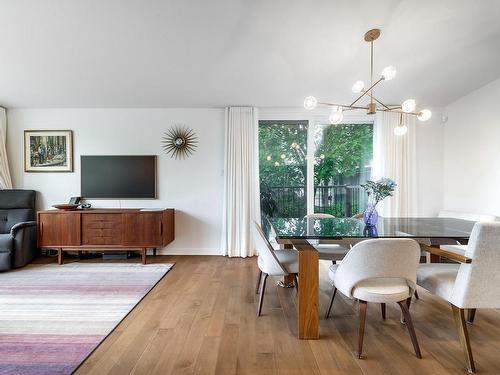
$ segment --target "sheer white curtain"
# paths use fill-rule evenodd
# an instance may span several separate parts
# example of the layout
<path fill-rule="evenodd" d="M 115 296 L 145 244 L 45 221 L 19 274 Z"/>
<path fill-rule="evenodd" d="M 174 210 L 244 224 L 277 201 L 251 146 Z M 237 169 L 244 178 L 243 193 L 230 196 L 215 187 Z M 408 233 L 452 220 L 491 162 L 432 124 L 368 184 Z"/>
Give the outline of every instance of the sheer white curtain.
<path fill-rule="evenodd" d="M 376 120 L 374 126 L 374 148 L 373 179 L 377 179 L 381 177 L 387 177 L 393 179 L 397 184 L 393 197 L 390 197 L 384 200 L 377 209 L 382 216 L 418 216 L 417 197 L 416 150 L 416 126 L 414 116 L 404 115 L 403 122 L 408 126 L 408 132 L 404 135 L 400 136 L 394 135 L 394 129 L 399 123 L 400 119 L 400 115 L 396 113 L 381 112 L 377 114 Z"/>
<path fill-rule="evenodd" d="M 7 136 L 7 121 L 6 112 L 5 108 L 0 108 L 0 189 L 12 189 L 12 182 L 9 170 L 8 160 L 6 148 Z"/>
<path fill-rule="evenodd" d="M 247 257 L 256 255 L 254 247 L 252 232 L 252 224 L 253 220 L 260 222 L 258 157 L 258 112 L 256 108 L 248 107 L 230 107 L 226 109 L 225 132 L 225 173 L 223 218 L 221 247 L 223 255 L 231 257 Z"/>

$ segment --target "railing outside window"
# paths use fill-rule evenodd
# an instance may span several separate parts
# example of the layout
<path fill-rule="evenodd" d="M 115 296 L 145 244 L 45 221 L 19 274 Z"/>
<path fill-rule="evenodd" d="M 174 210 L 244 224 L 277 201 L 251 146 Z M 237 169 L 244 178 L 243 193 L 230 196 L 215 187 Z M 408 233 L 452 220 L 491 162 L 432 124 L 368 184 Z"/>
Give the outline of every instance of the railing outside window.
<path fill-rule="evenodd" d="M 354 186 L 344 185 L 336 185 L 334 186 L 316 186 L 314 194 L 314 212 L 319 213 L 327 213 L 337 217 L 349 217 L 361 212 L 364 206 L 366 198 L 364 190 L 358 185 Z M 306 190 L 304 186 L 280 186 L 269 188 L 272 198 L 275 202 L 277 208 L 276 217 L 302 217 L 306 215 L 307 209 L 305 202 L 305 198 Z"/>

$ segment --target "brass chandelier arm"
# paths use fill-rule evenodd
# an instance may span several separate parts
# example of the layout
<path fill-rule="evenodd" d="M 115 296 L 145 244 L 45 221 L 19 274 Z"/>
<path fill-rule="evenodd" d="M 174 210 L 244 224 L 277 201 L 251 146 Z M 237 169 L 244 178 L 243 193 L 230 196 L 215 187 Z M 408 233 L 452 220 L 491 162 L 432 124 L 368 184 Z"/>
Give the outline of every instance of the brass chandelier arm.
<path fill-rule="evenodd" d="M 361 109 L 366 110 L 369 108 L 366 106 L 356 106 L 339 104 L 323 102 L 318 102 L 319 105 L 332 106 L 342 107 L 344 109 Z"/>
<path fill-rule="evenodd" d="M 366 90 L 356 99 L 348 106 L 351 107 L 355 104 L 362 98 L 369 93 L 370 93 L 373 88 L 379 83 L 385 79 L 382 77 L 374 83 Z"/>
<path fill-rule="evenodd" d="M 372 97 L 371 95 L 372 99 L 381 105 L 386 109 L 389 110 L 390 108 L 382 102 L 376 98 L 376 97 L 372 95 Z"/>
<path fill-rule="evenodd" d="M 387 112 L 397 113 L 404 114 L 412 115 L 417 116 L 421 113 L 419 112 L 405 112 L 399 109 L 396 109 L 390 108 L 388 109 L 380 109 L 380 111 Z"/>

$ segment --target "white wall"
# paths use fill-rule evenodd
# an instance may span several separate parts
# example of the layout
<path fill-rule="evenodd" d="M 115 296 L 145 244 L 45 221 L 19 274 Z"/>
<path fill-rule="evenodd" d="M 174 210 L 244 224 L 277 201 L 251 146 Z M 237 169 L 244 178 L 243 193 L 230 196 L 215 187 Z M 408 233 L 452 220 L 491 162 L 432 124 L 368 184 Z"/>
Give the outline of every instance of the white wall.
<path fill-rule="evenodd" d="M 416 121 L 417 131 L 417 141 L 416 145 L 417 151 L 417 175 L 418 197 L 418 215 L 422 217 L 430 217 L 437 216 L 438 212 L 443 209 L 443 151 L 444 129 L 442 118 L 443 109 L 435 107 L 431 109 L 433 114 L 431 119 L 425 122 Z"/>
<path fill-rule="evenodd" d="M 8 111 L 8 137 L 7 144 L 14 187 L 39 190 L 38 202 L 39 208 L 47 208 L 54 204 L 67 202 L 71 196 L 80 196 L 80 155 L 104 155 L 108 154 L 127 155 L 158 155 L 158 200 L 90 200 L 94 207 L 170 207 L 176 208 L 176 240 L 163 250 L 168 254 L 219 254 L 222 213 L 224 132 L 224 111 L 220 109 L 17 109 Z M 72 129 L 74 139 L 74 173 L 25 173 L 23 165 L 23 132 L 27 129 Z M 199 138 L 198 150 L 187 160 L 174 160 L 162 152 L 161 139 L 163 132 L 176 123 L 182 123 L 194 129 Z"/>
<path fill-rule="evenodd" d="M 500 177 L 500 118 L 498 112 L 500 100 L 500 78 L 450 104 L 446 109 L 448 120 L 445 126 L 444 136 L 444 209 L 494 214 L 500 216 L 500 199 L 499 195 Z"/>

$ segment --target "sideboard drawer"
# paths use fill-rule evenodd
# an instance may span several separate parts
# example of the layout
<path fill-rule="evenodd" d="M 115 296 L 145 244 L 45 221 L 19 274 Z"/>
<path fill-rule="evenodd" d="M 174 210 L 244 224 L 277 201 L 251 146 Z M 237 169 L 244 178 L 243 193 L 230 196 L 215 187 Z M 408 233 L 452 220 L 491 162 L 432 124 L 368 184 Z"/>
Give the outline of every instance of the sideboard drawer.
<path fill-rule="evenodd" d="M 91 227 L 92 228 L 111 228 L 116 225 L 122 225 L 122 214 L 116 213 L 118 214 L 94 214 L 90 215 L 88 214 L 82 215 L 82 220 L 83 228 Z"/>
<path fill-rule="evenodd" d="M 122 214 L 96 214 L 92 215 L 84 214 L 82 217 L 82 241 L 83 245 L 120 245 L 122 242 Z"/>

